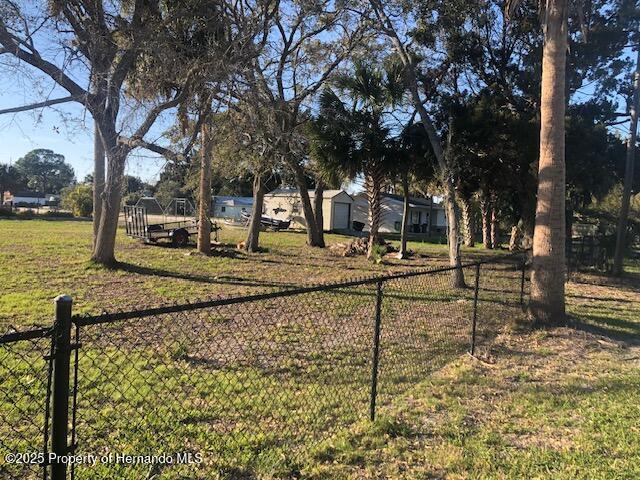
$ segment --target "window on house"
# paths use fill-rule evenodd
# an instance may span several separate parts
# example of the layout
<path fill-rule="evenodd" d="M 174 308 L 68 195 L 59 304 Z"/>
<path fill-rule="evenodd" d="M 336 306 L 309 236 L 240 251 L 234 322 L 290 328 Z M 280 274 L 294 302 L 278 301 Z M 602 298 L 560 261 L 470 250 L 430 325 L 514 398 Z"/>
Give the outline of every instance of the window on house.
<path fill-rule="evenodd" d="M 225 213 L 224 212 L 226 211 L 226 207 L 224 206 L 221 207 L 221 212 Z"/>
<path fill-rule="evenodd" d="M 394 227 L 395 231 L 400 231 L 401 229 L 401 221 L 397 221 L 394 223 Z"/>

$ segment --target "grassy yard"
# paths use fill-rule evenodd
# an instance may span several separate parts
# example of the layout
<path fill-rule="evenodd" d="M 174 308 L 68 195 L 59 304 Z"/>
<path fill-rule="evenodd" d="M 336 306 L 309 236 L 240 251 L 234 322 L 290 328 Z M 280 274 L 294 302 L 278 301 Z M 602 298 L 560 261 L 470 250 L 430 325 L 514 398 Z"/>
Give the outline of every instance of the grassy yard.
<path fill-rule="evenodd" d="M 3 292 L 0 298 L 0 332 L 9 325 L 20 326 L 50 323 L 53 298 L 63 293 L 74 297 L 74 311 L 97 313 L 103 310 L 135 308 L 221 296 L 225 297 L 267 290 L 341 280 L 443 263 L 444 245 L 415 243 L 409 244 L 419 255 L 415 259 L 406 261 L 390 260 L 380 265 L 369 262 L 363 257 L 347 258 L 336 256 L 325 250 L 310 248 L 305 245 L 306 237 L 303 233 L 279 232 L 261 232 L 261 243 L 266 252 L 248 255 L 232 248 L 244 238 L 244 229 L 227 227 L 220 232 L 220 240 L 229 247 L 222 253 L 211 256 L 198 255 L 194 248 L 181 249 L 143 244 L 129 238 L 120 229 L 116 255 L 121 264 L 118 270 L 103 269 L 89 263 L 92 225 L 88 222 L 32 220 L 0 220 L 0 283 Z M 348 236 L 326 235 L 328 244 L 349 241 Z M 486 255 L 481 249 L 472 249 L 473 256 Z"/>
<path fill-rule="evenodd" d="M 508 266 L 482 271 L 479 311 L 480 359 L 462 353 L 468 348 L 472 290 L 452 291 L 446 274 L 388 283 L 383 300 L 378 421 L 367 422 L 372 322 L 375 306 L 375 290 L 368 286 L 342 291 L 309 294 L 295 302 L 282 298 L 244 309 L 228 307 L 205 310 L 195 316 L 161 316 L 82 329 L 79 368 L 78 452 L 190 451 L 205 454 L 202 467 L 147 468 L 102 465 L 79 468 L 76 478 L 308 478 L 313 479 L 542 478 L 640 478 L 640 266 L 632 264 L 629 276 L 617 281 L 590 274 L 577 274 L 568 285 L 566 301 L 573 327 L 541 331 L 526 330 L 518 303 L 519 273 Z M 112 272 L 87 263 L 90 224 L 80 222 L 0 221 L 0 281 L 10 286 L 0 299 L 0 316 L 4 325 L 50 324 L 53 297 L 62 292 L 74 295 L 77 311 L 119 310 L 215 296 L 226 296 L 443 264 L 445 251 L 442 245 L 411 244 L 418 255 L 411 261 L 389 260 L 379 266 L 360 258 L 344 258 L 304 246 L 304 235 L 293 233 L 264 233 L 264 254 L 202 257 L 192 251 L 148 246 L 119 237 L 118 257 L 124 265 Z M 27 389 L 38 397 L 46 378 L 28 373 L 31 360 L 44 372 L 45 343 L 27 352 L 12 350 L 0 360 L 1 371 L 23 372 L 28 382 L 18 382 L 11 377 L 0 387 L 0 393 Z M 0 410 L 7 423 L 0 427 L 0 448 L 12 428 L 37 436 L 40 406 L 20 399 L 16 409 L 7 397 L 0 396 Z M 243 231 L 228 229 L 221 233 L 221 241 L 235 245 Z M 475 249 L 465 252 L 468 258 L 491 254 Z M 30 442 L 16 442 L 11 448 L 31 450 Z M 35 424 L 21 421 L 26 411 Z M 331 234 L 329 243 L 346 240 Z"/>

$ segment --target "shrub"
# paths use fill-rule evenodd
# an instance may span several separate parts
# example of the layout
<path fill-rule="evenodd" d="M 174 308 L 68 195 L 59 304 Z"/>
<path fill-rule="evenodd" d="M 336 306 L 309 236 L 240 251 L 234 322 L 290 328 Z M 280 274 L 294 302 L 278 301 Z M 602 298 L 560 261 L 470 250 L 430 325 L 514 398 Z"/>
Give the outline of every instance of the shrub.
<path fill-rule="evenodd" d="M 62 201 L 61 203 L 63 207 L 71 211 L 74 216 L 87 217 L 91 215 L 93 208 L 93 194 L 91 185 L 83 184 L 77 184 L 76 186 L 70 187 L 63 192 Z"/>
<path fill-rule="evenodd" d="M 71 212 L 63 211 L 48 211 L 44 213 L 39 216 L 50 218 L 70 218 L 74 216 L 75 215 Z"/>
<path fill-rule="evenodd" d="M 33 219 L 36 215 L 36 214 L 33 209 L 30 209 L 26 210 L 22 210 L 18 212 L 17 211 L 16 218 L 23 219 L 28 219 L 26 220 Z"/>
<path fill-rule="evenodd" d="M 372 246 L 372 254 L 371 259 L 376 263 L 381 263 L 385 254 L 387 253 L 387 246 L 385 245 L 381 245 L 377 244 Z"/>
<path fill-rule="evenodd" d="M 0 218 L 10 218 L 15 216 L 15 214 L 9 206 L 9 208 L 2 206 L 0 206 Z"/>

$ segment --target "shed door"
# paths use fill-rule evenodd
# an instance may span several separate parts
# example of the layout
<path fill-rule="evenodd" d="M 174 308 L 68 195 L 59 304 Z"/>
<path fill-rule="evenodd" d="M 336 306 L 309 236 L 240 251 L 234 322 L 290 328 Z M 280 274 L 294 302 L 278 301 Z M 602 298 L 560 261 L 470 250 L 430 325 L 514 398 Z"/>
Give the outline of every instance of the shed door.
<path fill-rule="evenodd" d="M 350 220 L 350 210 L 351 204 L 347 203 L 336 202 L 334 205 L 333 222 L 333 229 L 348 229 Z"/>

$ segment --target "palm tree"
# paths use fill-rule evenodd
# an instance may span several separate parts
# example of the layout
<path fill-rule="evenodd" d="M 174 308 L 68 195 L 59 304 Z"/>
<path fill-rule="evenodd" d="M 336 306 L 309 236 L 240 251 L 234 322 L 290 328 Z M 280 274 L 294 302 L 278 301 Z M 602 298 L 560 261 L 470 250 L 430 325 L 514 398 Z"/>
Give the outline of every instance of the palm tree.
<path fill-rule="evenodd" d="M 355 62 L 353 74 L 338 76 L 335 83 L 337 88 L 347 97 L 349 103 L 345 103 L 334 90 L 324 89 L 320 99 L 320 113 L 314 123 L 314 150 L 321 153 L 325 169 L 338 171 L 348 178 L 354 179 L 360 174 L 364 175 L 365 188 L 369 206 L 369 228 L 368 259 L 373 256 L 375 248 L 381 241 L 379 230 L 381 215 L 381 196 L 384 183 L 394 165 L 393 150 L 389 136 L 389 130 L 384 124 L 383 120 L 385 109 L 399 100 L 403 95 L 402 73 L 397 64 L 391 63 L 384 69 L 379 69 L 366 62 Z"/>
<path fill-rule="evenodd" d="M 565 313 L 565 108 L 566 104 L 565 91 L 566 56 L 567 52 L 568 8 L 568 0 L 540 0 L 541 16 L 544 42 L 543 51 L 541 90 L 540 133 L 540 152 L 538 172 L 538 187 L 533 245 L 533 267 L 531 279 L 531 297 L 530 308 L 535 321 L 541 324 L 557 324 L 564 321 Z M 507 0 L 505 7 L 509 17 L 522 0 Z"/>
<path fill-rule="evenodd" d="M 369 228 L 368 259 L 374 255 L 374 247 L 380 242 L 379 228 L 381 215 L 381 195 L 384 182 L 388 173 L 391 159 L 389 140 L 389 131 L 368 112 L 356 111 L 346 106 L 333 90 L 327 89 L 320 96 L 320 113 L 314 122 L 313 151 L 322 152 L 317 158 L 325 172 L 338 172 L 339 175 L 352 180 L 362 174 L 365 179 L 365 186 L 369 207 Z"/>

